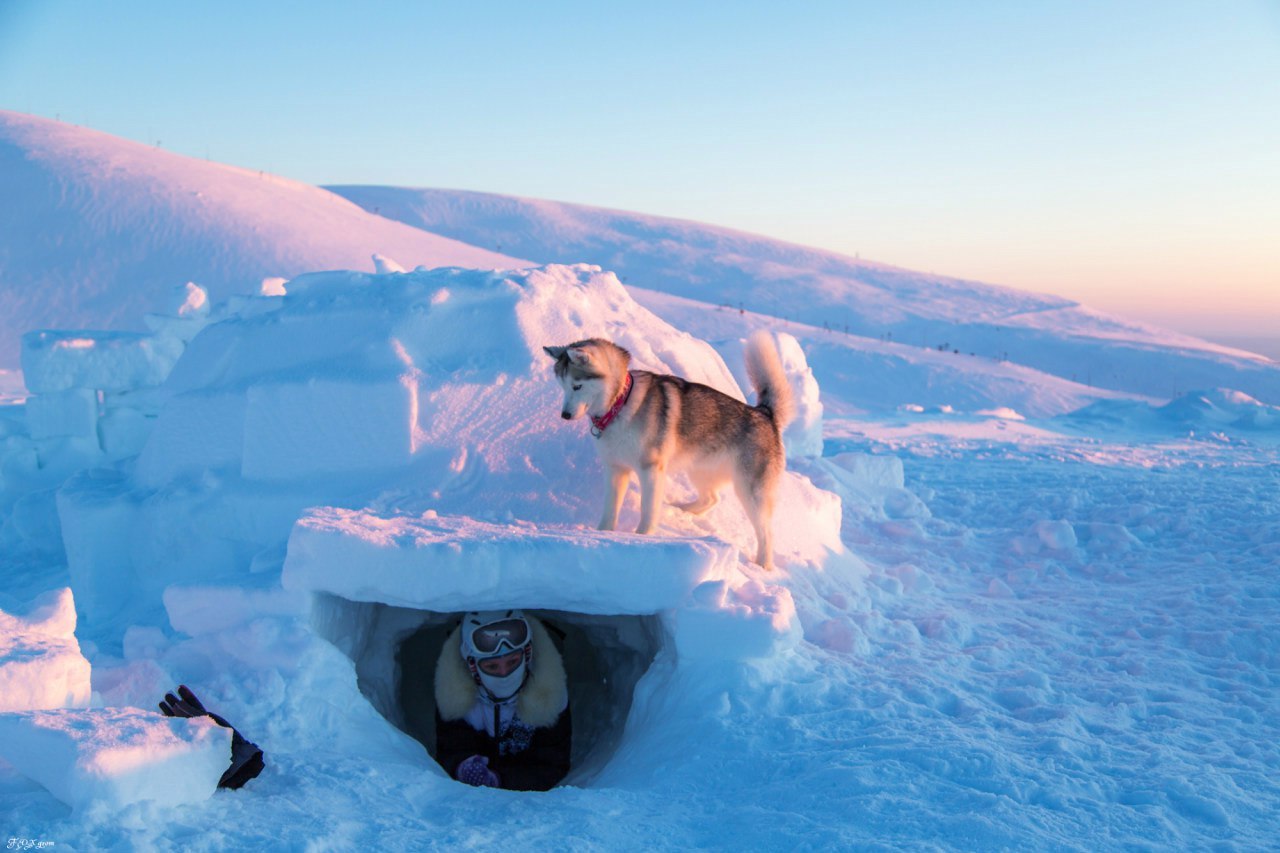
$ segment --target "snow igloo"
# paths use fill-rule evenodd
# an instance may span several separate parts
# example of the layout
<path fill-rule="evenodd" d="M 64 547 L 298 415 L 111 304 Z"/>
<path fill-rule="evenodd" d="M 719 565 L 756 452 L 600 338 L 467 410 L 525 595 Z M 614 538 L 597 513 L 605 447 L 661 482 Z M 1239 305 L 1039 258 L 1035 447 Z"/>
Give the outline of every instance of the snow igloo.
<path fill-rule="evenodd" d="M 630 350 L 634 367 L 682 375 L 744 399 L 732 373 L 711 345 L 680 331 L 635 303 L 614 275 L 589 266 L 550 266 L 517 271 L 425 270 L 403 273 L 316 272 L 288 282 L 286 295 L 242 300 L 224 308 L 188 345 L 152 403 L 156 412 L 147 441 L 129 471 L 78 475 L 58 494 L 80 619 L 104 637 L 110 625 L 143 624 L 186 596 L 173 590 L 194 583 L 295 595 L 309 630 L 349 657 L 360 694 L 386 721 L 433 751 L 432 672 L 445 636 L 463 611 L 521 607 L 554 628 L 565 660 L 575 723 L 571 784 L 590 784 L 624 741 L 633 702 L 664 690 L 672 675 L 700 660 L 744 661 L 776 654 L 801 638 L 794 603 L 779 577 L 839 553 L 840 500 L 792 471 L 785 475 L 774 524 L 779 571 L 770 575 L 747 561 L 755 538 L 737 500 L 724 500 L 704 517 L 690 517 L 668 505 L 656 535 L 595 531 L 604 490 L 602 470 L 584 421 L 565 423 L 545 346 L 604 336 Z M 624 503 L 619 530 L 634 530 L 640 502 L 633 482 Z M 674 504 L 693 497 L 687 480 L 674 476 L 666 497 Z M 811 381 L 801 361 L 796 388 Z M 145 533 L 119 542 L 122 528 Z"/>

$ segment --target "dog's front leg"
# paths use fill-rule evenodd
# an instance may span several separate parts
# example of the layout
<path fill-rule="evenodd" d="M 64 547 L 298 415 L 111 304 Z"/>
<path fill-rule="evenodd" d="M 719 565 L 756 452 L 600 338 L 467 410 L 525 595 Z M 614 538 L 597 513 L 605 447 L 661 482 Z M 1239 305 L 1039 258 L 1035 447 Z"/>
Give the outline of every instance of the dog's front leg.
<path fill-rule="evenodd" d="M 621 504 L 627 488 L 630 472 L 626 467 L 606 465 L 605 472 L 605 492 L 604 505 L 598 529 L 608 531 L 616 530 Z"/>
<path fill-rule="evenodd" d="M 643 466 L 638 470 L 641 492 L 641 520 L 636 532 L 640 534 L 650 534 L 655 529 L 662 503 L 665 483 L 665 468 L 660 462 Z"/>

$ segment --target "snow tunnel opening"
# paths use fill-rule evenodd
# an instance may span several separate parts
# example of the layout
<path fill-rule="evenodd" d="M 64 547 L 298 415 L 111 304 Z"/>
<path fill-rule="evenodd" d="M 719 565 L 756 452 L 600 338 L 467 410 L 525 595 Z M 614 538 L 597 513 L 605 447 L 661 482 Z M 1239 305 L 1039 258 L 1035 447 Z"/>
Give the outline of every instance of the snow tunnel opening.
<path fill-rule="evenodd" d="M 665 632 L 659 615 L 599 615 L 563 611 L 526 609 L 526 613 L 546 623 L 564 661 L 573 720 L 571 769 L 561 785 L 590 786 L 592 780 L 610 761 L 621 744 L 635 688 L 663 648 Z M 460 618 L 462 613 L 426 611 L 377 603 L 357 602 L 321 593 L 313 610 L 313 624 L 318 632 L 352 659 L 360 691 L 384 718 L 418 742 L 435 758 L 435 668 L 445 640 Z"/>

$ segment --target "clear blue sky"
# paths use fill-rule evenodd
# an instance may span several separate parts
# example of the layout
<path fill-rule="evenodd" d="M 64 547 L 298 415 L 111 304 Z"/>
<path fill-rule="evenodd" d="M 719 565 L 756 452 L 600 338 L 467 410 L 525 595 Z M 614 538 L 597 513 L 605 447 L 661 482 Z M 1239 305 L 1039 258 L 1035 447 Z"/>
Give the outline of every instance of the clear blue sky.
<path fill-rule="evenodd" d="M 208 2 L 0 0 L 0 106 L 92 127 L 183 153 L 321 183 L 371 183 L 462 188 L 565 200 L 712 222 L 914 268 L 1073 297 L 1100 308 L 1218 338 L 1280 337 L 1280 1 L 1126 2 L 648 2 Z"/>

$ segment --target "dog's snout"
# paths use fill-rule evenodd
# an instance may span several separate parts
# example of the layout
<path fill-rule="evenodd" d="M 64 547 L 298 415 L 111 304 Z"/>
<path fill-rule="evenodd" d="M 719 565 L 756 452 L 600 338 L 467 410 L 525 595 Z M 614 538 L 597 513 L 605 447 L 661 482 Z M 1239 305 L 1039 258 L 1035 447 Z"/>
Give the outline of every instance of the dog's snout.
<path fill-rule="evenodd" d="M 572 414 L 567 411 L 562 411 L 561 415 L 562 419 L 568 420 L 572 418 Z"/>

